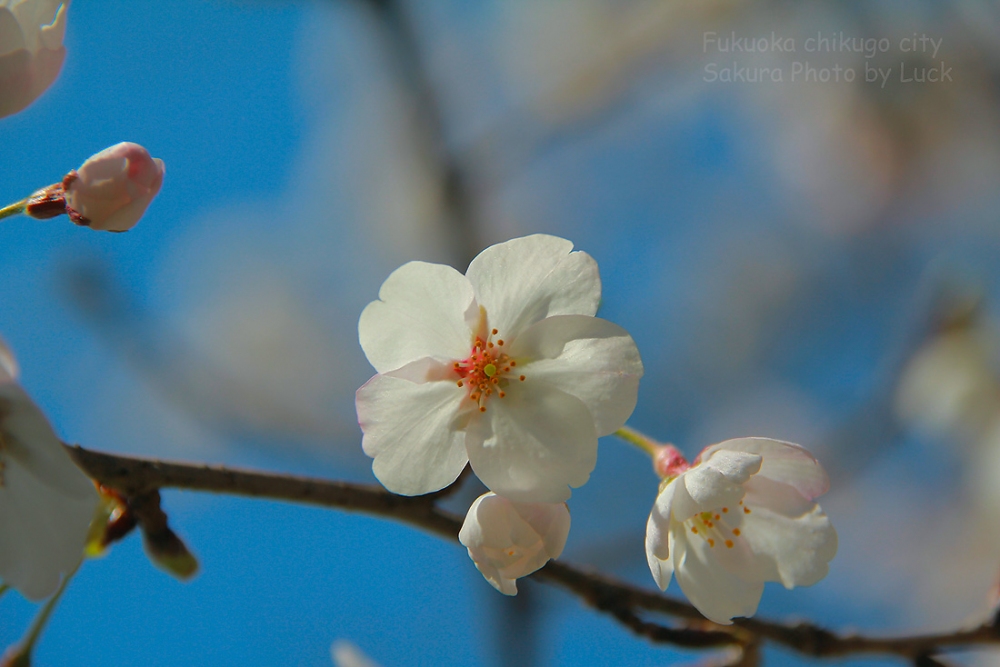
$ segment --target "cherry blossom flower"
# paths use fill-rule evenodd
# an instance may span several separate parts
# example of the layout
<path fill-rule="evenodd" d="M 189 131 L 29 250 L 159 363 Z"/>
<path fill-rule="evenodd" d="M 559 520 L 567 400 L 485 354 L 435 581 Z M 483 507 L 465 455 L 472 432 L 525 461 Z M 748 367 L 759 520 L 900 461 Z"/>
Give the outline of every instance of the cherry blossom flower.
<path fill-rule="evenodd" d="M 164 175 L 163 161 L 152 157 L 144 147 L 130 142 L 122 142 L 106 149 L 88 158 L 78 170 L 72 171 L 65 177 L 62 184 L 65 191 L 66 212 L 75 223 L 97 230 L 122 232 L 132 228 L 142 216 L 151 201 L 161 187 Z"/>
<path fill-rule="evenodd" d="M 673 574 L 687 598 L 708 620 L 728 625 L 733 617 L 754 615 L 766 581 L 779 581 L 787 588 L 815 584 L 827 574 L 829 562 L 837 551 L 837 533 L 814 499 L 827 491 L 830 483 L 823 468 L 806 450 L 796 445 L 765 438 L 736 438 L 706 448 L 690 467 L 671 445 L 664 449 L 669 455 L 656 458 L 665 479 L 647 524 L 646 545 L 648 565 L 658 586 L 665 590 Z"/>
<path fill-rule="evenodd" d="M 489 489 L 517 502 L 562 502 L 570 496 L 570 488 L 585 484 L 596 463 L 597 438 L 621 428 L 635 406 L 642 364 L 634 342 L 624 329 L 594 316 L 600 299 L 600 281 L 596 262 L 584 252 L 572 252 L 572 242 L 552 236 L 534 235 L 491 246 L 474 259 L 465 276 L 448 266 L 412 261 L 393 272 L 380 288 L 379 300 L 369 304 L 359 318 L 360 345 L 378 373 L 357 391 L 356 404 L 365 453 L 374 458 L 373 471 L 386 488 L 399 494 L 418 495 L 441 489 L 454 481 L 468 462 Z"/>
<path fill-rule="evenodd" d="M 570 513 L 565 503 L 516 503 L 490 492 L 479 497 L 471 506 L 459 534 L 459 540 L 466 547 L 477 568 L 492 586 L 505 595 L 517 594 L 516 579 L 531 574 L 562 553 L 570 528 Z"/>
<path fill-rule="evenodd" d="M 0 340 L 0 578 L 30 599 L 42 599 L 55 591 L 62 577 L 73 570 L 82 558 L 90 524 L 98 509 L 98 495 L 92 482 L 76 467 L 45 417 L 16 381 L 17 365 L 8 348 Z"/>
<path fill-rule="evenodd" d="M 9 116 L 26 108 L 52 84 L 60 72 L 65 56 L 64 38 L 66 26 L 66 8 L 69 3 L 50 0 L 0 0 L 0 117 Z"/>

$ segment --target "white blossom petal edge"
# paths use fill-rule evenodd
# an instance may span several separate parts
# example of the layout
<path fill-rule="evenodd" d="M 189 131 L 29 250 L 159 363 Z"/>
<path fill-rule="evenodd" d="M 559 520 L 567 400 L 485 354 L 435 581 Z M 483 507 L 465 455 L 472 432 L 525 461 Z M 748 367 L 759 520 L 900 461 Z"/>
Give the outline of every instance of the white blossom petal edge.
<path fill-rule="evenodd" d="M 620 428 L 634 409 L 643 368 L 635 343 L 624 329 L 595 316 L 602 289 L 596 262 L 565 239 L 535 234 L 489 247 L 473 260 L 466 275 L 444 265 L 411 262 L 392 272 L 380 289 L 379 300 L 367 305 L 359 320 L 359 338 L 363 350 L 378 374 L 357 391 L 356 405 L 365 453 L 374 458 L 373 472 L 388 490 L 408 496 L 434 492 L 453 482 L 468 462 L 488 489 L 517 502 L 559 503 L 570 497 L 570 488 L 585 484 L 596 463 L 597 439 Z"/>
<path fill-rule="evenodd" d="M 690 467 L 673 451 L 673 469 L 668 471 L 648 520 L 646 536 L 647 561 L 656 584 L 665 591 L 673 574 L 685 595 L 705 617 L 719 624 L 730 624 L 733 617 L 754 615 L 766 581 L 779 581 L 787 588 L 815 584 L 828 573 L 828 564 L 837 551 L 837 535 L 831 523 L 814 499 L 827 491 L 830 483 L 820 464 L 801 446 L 765 438 L 738 438 L 707 447 Z"/>
<path fill-rule="evenodd" d="M 492 493 L 488 493 L 479 497 L 471 506 L 459 534 L 459 540 L 466 547 L 477 568 L 492 586 L 505 595 L 517 594 L 516 579 L 531 574 L 562 553 L 570 528 L 570 513 L 565 503 L 517 503 Z"/>
<path fill-rule="evenodd" d="M 45 416 L 16 381 L 17 366 L 8 348 L 0 340 L 0 578 L 31 600 L 40 600 L 53 593 L 63 578 L 81 562 L 90 524 L 98 508 L 98 496 L 94 485 L 73 463 Z"/>

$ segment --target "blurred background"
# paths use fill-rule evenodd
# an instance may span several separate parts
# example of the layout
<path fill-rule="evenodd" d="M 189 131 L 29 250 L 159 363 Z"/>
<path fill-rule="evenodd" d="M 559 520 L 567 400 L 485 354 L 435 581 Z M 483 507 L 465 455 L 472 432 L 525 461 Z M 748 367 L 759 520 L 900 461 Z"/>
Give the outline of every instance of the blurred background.
<path fill-rule="evenodd" d="M 955 627 L 994 608 L 1000 574 L 1000 333 L 1000 9 L 985 1 L 851 3 L 623 0 L 456 0 L 172 1 L 151 3 L 108 0 L 69 7 L 66 62 L 57 83 L 29 109 L 0 121 L 0 205 L 17 201 L 119 140 L 139 142 L 167 164 L 164 186 L 140 225 L 125 235 L 100 234 L 57 220 L 10 219 L 0 224 L 0 330 L 19 357 L 24 385 L 67 441 L 102 450 L 374 482 L 354 415 L 353 392 L 373 373 L 357 344 L 356 319 L 390 271 L 413 258 L 464 266 L 485 245 L 539 231 L 567 237 L 598 260 L 604 284 L 602 315 L 631 331 L 647 367 L 632 425 L 695 456 L 705 444 L 754 434 L 794 441 L 812 450 L 832 474 L 833 490 L 821 501 L 841 536 L 828 578 L 807 590 L 767 586 L 758 614 L 873 632 Z M 85 565 L 68 590 L 35 656 L 38 665 L 331 665 L 331 644 L 347 640 L 380 665 L 663 665 L 707 657 L 648 644 L 561 591 L 522 580 L 518 598 L 502 598 L 479 576 L 463 548 L 381 519 L 274 503 L 168 490 L 163 506 L 203 567 L 195 581 L 182 585 L 148 563 L 136 535 Z M 644 454 L 608 437 L 592 479 L 569 501 L 574 521 L 564 558 L 653 588 L 643 554 L 643 530 L 658 484 Z M 13 593 L 0 600 L 0 648 L 17 641 L 37 609 Z M 480 488 L 470 482 L 451 507 L 462 513 Z M 767 650 L 770 664 L 802 664 L 786 651 Z"/>

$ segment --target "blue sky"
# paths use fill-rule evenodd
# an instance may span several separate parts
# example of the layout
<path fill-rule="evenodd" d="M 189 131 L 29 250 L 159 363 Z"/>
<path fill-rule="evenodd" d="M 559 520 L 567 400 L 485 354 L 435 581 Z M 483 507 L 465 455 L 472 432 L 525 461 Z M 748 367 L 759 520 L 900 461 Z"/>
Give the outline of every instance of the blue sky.
<path fill-rule="evenodd" d="M 0 331 L 19 357 L 24 385 L 68 441 L 99 449 L 373 481 L 353 415 L 353 391 L 372 373 L 356 343 L 356 318 L 389 271 L 408 259 L 448 259 L 429 169 L 371 17 L 346 3 L 78 0 L 69 9 L 66 64 L 56 84 L 25 112 L 0 121 L 0 203 L 13 202 L 54 181 L 95 152 L 123 140 L 141 143 L 166 163 L 165 185 L 139 226 L 127 234 L 100 234 L 57 220 L 10 219 L 0 223 Z M 447 142 L 494 161 L 476 172 L 484 243 L 538 231 L 564 235 L 599 260 L 605 288 L 601 315 L 628 328 L 648 368 L 633 424 L 694 454 L 707 443 L 739 435 L 768 435 L 812 445 L 845 481 L 843 495 L 831 500 L 844 545 L 865 546 L 864 517 L 880 513 L 852 503 L 852 489 L 933 490 L 952 498 L 957 461 L 917 440 L 870 444 L 878 461 L 846 484 L 852 453 L 830 445 L 832 433 L 879 392 L 935 277 L 955 269 L 993 298 L 998 285 L 994 139 L 926 115 L 940 108 L 844 88 L 766 90 L 700 87 L 703 53 L 670 50 L 718 18 L 682 17 L 635 72 L 571 90 L 594 93 L 568 111 L 543 95 L 572 68 L 603 49 L 616 14 L 596 0 L 564 15 L 559 3 L 470 5 L 457 1 L 429 3 L 414 14 L 448 121 Z M 381 519 L 274 503 L 168 491 L 163 502 L 174 526 L 201 561 L 201 574 L 180 584 L 149 564 L 135 535 L 83 567 L 56 613 L 37 653 L 38 665 L 137 664 L 328 665 L 331 642 L 349 639 L 384 666 L 494 664 L 499 628 L 515 607 L 484 582 L 460 547 Z M 568 558 L 652 587 L 642 551 L 642 530 L 657 484 L 641 454 L 608 439 L 590 483 L 574 493 Z M 811 616 L 834 626 L 903 627 L 924 618 L 892 597 L 912 572 L 878 551 L 884 569 L 841 555 L 827 581 L 804 591 L 767 587 L 761 613 Z M 539 663 L 660 665 L 696 656 L 653 647 L 560 591 L 525 582 L 538 616 Z M 924 121 L 929 157 L 911 170 L 922 177 L 890 195 L 894 163 L 881 153 L 891 132 L 871 119 L 895 103 Z M 85 272 L 104 275 L 137 318 L 128 325 L 87 315 L 78 297 Z M 14 594 L 0 600 L 0 645 L 16 642 L 36 609 Z M 237 406 L 204 379 L 219 371 L 252 390 L 253 405 Z M 758 16 L 756 25 L 803 31 L 844 18 Z M 505 141 L 476 143 L 511 118 L 523 123 Z M 287 429 L 289 410 L 309 429 Z M 979 101 L 967 88 L 952 93 Z M 958 145 L 943 157 L 931 150 Z"/>

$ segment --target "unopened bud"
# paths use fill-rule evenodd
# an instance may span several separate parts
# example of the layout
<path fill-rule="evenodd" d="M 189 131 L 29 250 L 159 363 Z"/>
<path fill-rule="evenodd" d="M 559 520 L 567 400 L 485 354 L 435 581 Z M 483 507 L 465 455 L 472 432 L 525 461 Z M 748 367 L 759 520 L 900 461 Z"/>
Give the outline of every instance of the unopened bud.
<path fill-rule="evenodd" d="M 678 449 L 671 444 L 661 445 L 656 447 L 656 452 L 653 457 L 653 466 L 658 476 L 665 479 L 674 478 L 690 468 L 690 464 L 688 462 Z"/>
<path fill-rule="evenodd" d="M 144 544 L 147 554 L 156 565 L 170 574 L 182 580 L 192 577 L 198 571 L 198 562 L 183 542 L 168 525 L 167 517 L 160 507 L 160 493 L 156 490 L 129 497 L 129 506 L 138 521 L 144 540 Z"/>
<path fill-rule="evenodd" d="M 65 191 L 65 210 L 74 223 L 97 230 L 122 232 L 131 229 L 142 216 L 151 201 L 161 187 L 164 174 L 164 165 L 162 161 L 151 157 L 146 149 L 136 143 L 122 142 L 106 149 L 87 159 L 79 169 L 69 172 L 63 180 L 62 186 Z"/>

